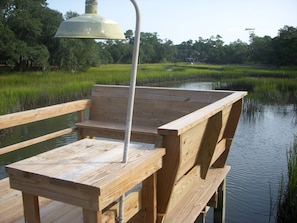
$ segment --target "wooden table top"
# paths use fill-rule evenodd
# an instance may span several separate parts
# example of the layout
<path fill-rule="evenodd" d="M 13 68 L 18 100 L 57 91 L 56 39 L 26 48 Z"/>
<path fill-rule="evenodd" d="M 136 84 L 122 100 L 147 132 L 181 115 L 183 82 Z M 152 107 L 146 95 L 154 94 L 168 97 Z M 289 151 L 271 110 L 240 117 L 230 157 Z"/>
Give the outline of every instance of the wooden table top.
<path fill-rule="evenodd" d="M 129 159 L 127 163 L 122 163 L 124 143 L 120 141 L 101 139 L 103 140 L 83 139 L 72 143 L 15 163 L 5 166 L 10 179 L 11 187 L 25 192 L 76 205 L 96 210 L 104 208 L 112 199 L 116 199 L 130 189 L 161 168 L 162 164 L 162 157 L 165 153 L 165 149 L 155 149 L 153 144 L 139 143 L 131 143 L 129 149 Z M 98 199 L 101 195 L 103 200 Z"/>

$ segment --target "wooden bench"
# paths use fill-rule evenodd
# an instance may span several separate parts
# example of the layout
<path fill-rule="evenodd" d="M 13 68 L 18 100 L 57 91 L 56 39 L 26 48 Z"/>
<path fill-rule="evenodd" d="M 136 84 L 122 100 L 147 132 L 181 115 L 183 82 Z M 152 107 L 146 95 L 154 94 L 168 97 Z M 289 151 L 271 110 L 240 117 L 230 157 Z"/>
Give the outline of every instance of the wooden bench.
<path fill-rule="evenodd" d="M 242 101 L 247 92 L 217 91 L 201 91 L 178 89 L 143 87 L 137 87 L 136 91 L 131 141 L 154 143 L 159 147 L 166 148 L 166 154 L 163 158 L 163 168 L 157 172 L 157 222 L 194 222 L 196 218 L 203 223 L 208 206 L 215 207 L 215 222 L 224 222 L 225 179 L 230 167 L 225 165 L 242 109 Z M 66 129 L 0 149 L 0 155 L 36 143 L 77 130 L 80 138 L 88 136 L 95 137 L 105 137 L 113 139 L 123 139 L 124 135 L 127 104 L 128 87 L 122 86 L 110 86 L 94 85 L 92 92 L 91 100 L 84 100 L 18 113 L 0 116 L 1 129 L 45 119 L 73 112 L 79 111 L 80 122 L 75 127 Z M 22 200 L 20 192 L 11 189 L 7 179 L 2 179 L 0 183 L 0 210 L 1 222 L 23 222 Z M 82 222 L 82 213 L 78 208 L 55 201 L 40 198 L 41 218 L 42 222 Z M 137 190 L 126 197 L 125 208 L 131 223 L 143 222 L 143 218 L 146 214 L 146 207 L 142 207 L 147 198 Z M 117 204 L 113 204 L 103 211 L 103 216 L 110 222 L 115 222 L 115 218 L 118 208 Z M 89 119 L 85 120 L 86 109 L 90 109 Z M 64 210 L 68 210 L 66 216 Z"/>
<path fill-rule="evenodd" d="M 226 162 L 242 109 L 243 98 L 247 92 L 219 91 L 202 91 L 166 88 L 136 87 L 133 122 L 131 139 L 135 141 L 154 143 L 158 146 L 166 148 L 166 154 L 163 161 L 163 167 L 158 173 L 158 194 L 157 198 L 158 218 L 157 222 L 193 222 L 205 210 L 207 205 L 215 204 L 215 222 L 224 222 L 224 207 L 225 179 L 230 167 L 226 166 Z M 113 86 L 95 85 L 92 90 L 92 105 L 89 120 L 77 124 L 81 137 L 105 137 L 119 139 L 123 139 L 124 135 L 127 105 L 128 87 L 122 86 Z"/>

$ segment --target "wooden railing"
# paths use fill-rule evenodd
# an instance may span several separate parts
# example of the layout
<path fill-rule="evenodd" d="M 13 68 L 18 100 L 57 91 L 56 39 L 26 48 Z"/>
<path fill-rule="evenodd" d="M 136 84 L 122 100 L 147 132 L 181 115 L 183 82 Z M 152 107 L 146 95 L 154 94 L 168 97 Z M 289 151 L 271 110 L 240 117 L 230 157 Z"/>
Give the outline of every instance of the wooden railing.
<path fill-rule="evenodd" d="M 43 120 L 60 116 L 71 113 L 78 112 L 78 119 L 82 121 L 85 119 L 85 114 L 87 109 L 91 108 L 91 100 L 86 99 L 84 100 L 80 100 L 46 107 L 25 111 L 0 116 L 0 130 L 9 128 Z M 34 138 L 11 145 L 1 148 L 0 149 L 0 155 L 8 153 L 29 146 L 51 139 L 68 134 L 75 131 L 76 127 L 74 126 L 70 128 L 67 128 Z"/>

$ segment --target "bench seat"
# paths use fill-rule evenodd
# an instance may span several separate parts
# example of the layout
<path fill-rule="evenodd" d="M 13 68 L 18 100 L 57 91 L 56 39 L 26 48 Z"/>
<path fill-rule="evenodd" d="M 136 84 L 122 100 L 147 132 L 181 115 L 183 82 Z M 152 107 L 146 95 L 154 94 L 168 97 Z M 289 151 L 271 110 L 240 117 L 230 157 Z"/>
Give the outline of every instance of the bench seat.
<path fill-rule="evenodd" d="M 122 139 L 124 138 L 125 130 L 126 127 L 125 124 L 100 121 L 91 120 L 87 120 L 82 122 L 76 123 L 76 125 L 79 129 L 79 133 L 83 136 L 99 136 L 105 138 Z M 132 131 L 131 140 L 137 142 L 154 143 L 152 144 L 156 143 L 156 139 L 158 138 L 158 130 L 156 127 L 150 126 L 139 126 L 133 125 L 132 127 Z"/>
<path fill-rule="evenodd" d="M 209 172 L 205 180 L 197 176 L 200 170 L 199 170 L 198 166 L 185 176 L 183 177 L 188 179 L 182 179 L 177 183 L 176 188 L 174 192 L 175 196 L 166 216 L 165 220 L 158 222 L 168 223 L 175 222 L 175 223 L 194 222 L 197 218 L 197 213 L 203 213 L 203 210 L 205 210 L 205 204 L 208 204 L 210 206 L 217 207 L 218 198 L 214 198 L 215 204 L 211 206 L 210 202 L 213 196 L 216 195 L 220 186 L 224 181 L 227 175 L 230 170 L 230 166 L 226 166 L 223 168 L 210 168 Z"/>

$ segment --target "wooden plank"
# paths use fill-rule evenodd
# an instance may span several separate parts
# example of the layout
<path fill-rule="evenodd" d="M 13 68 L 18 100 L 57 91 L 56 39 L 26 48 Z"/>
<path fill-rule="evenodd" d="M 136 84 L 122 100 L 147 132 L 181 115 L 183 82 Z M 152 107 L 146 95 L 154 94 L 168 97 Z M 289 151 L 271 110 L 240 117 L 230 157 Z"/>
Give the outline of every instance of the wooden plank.
<path fill-rule="evenodd" d="M 125 123 L 127 108 L 127 98 L 125 97 L 119 98 L 111 96 L 107 97 L 93 97 L 95 96 L 91 97 L 91 98 L 93 102 L 92 108 L 90 111 L 90 118 L 91 120 L 107 122 L 116 123 Z"/>
<path fill-rule="evenodd" d="M 100 137 L 113 139 L 124 140 L 125 130 L 121 129 L 113 129 L 95 128 L 79 128 L 79 131 L 82 138 L 91 137 Z M 131 141 L 138 142 L 142 142 L 155 144 L 158 139 L 159 138 L 157 134 L 153 133 L 142 132 L 134 131 L 132 127 Z"/>
<path fill-rule="evenodd" d="M 82 128 L 89 128 L 107 130 L 124 131 L 125 129 L 125 124 L 115 123 L 106 122 L 102 121 L 87 120 L 83 122 L 76 123 L 76 126 Z M 154 128 L 150 126 L 134 125 L 132 127 L 132 131 L 136 132 L 147 133 L 152 133 L 156 135 L 157 135 L 157 128 Z"/>
<path fill-rule="evenodd" d="M 175 88 L 153 87 L 145 87 L 137 86 L 136 89 L 135 99 L 141 98 L 144 99 L 152 100 L 175 101 L 182 101 L 197 102 L 201 102 L 209 104 L 229 95 L 233 92 L 232 91 L 206 90 L 201 90 L 179 89 Z M 92 96 L 115 97 L 123 97 L 123 95 L 128 95 L 129 90 L 128 86 L 110 85 L 94 85 L 92 89 Z"/>
<path fill-rule="evenodd" d="M 145 125 L 157 127 L 181 117 L 202 107 L 206 105 L 205 103 L 182 101 L 183 102 L 175 101 L 151 100 L 149 99 L 135 98 L 133 124 L 146 126 Z M 90 115 L 90 119 L 92 120 L 115 123 L 120 123 L 124 124 L 125 122 L 127 106 L 127 97 L 119 98 L 120 97 L 113 98 L 100 96 L 102 97 L 92 97 L 93 104 Z"/>
<path fill-rule="evenodd" d="M 201 166 L 201 171 L 200 173 L 202 178 L 205 179 L 207 175 L 208 171 L 210 167 L 212 158 L 215 152 L 215 150 L 217 143 L 219 139 L 219 135 L 221 131 L 222 127 L 222 112 L 218 112 L 218 113 L 214 115 L 207 120 L 207 124 L 204 133 L 201 143 L 201 146 L 197 155 L 196 163 Z"/>
<path fill-rule="evenodd" d="M 226 107 L 236 102 L 242 98 L 248 93 L 245 92 L 235 92 L 230 95 L 200 109 L 176 120 L 159 127 L 157 132 L 161 135 L 167 135 L 171 134 L 175 135 L 179 135 L 195 126 L 200 122 L 207 119 L 217 113 L 221 111 Z"/>
<path fill-rule="evenodd" d="M 91 107 L 91 100 L 90 100 L 84 99 L 86 100 L 80 100 L 72 102 L 65 103 L 57 105 L 50 106 L 36 109 L 20 112 L 4 115 L 0 116 L 0 129 L 3 129 L 28 123 L 38 121 L 55 117 L 74 112 L 83 110 Z"/>
<path fill-rule="evenodd" d="M 181 141 L 180 150 L 180 163 L 178 168 L 179 168 L 176 178 L 177 180 L 190 170 L 195 165 L 197 161 L 197 157 L 200 149 L 203 138 L 206 134 L 207 120 L 204 120 L 191 129 L 179 136 Z"/>
<path fill-rule="evenodd" d="M 166 216 L 163 223 L 169 223 L 176 222 L 174 223 L 194 222 L 198 216 L 200 212 L 204 209 L 208 202 L 210 200 L 214 193 L 226 177 L 231 167 L 227 166 L 223 168 L 211 168 L 208 175 L 206 179 L 197 178 L 195 185 L 197 186 L 192 187 L 176 205 L 170 211 Z"/>
<path fill-rule="evenodd" d="M 93 137 L 93 136 L 98 137 L 117 139 L 123 140 L 124 139 L 125 129 L 125 124 L 113 123 L 102 122 L 100 121 L 87 120 L 84 122 L 76 123 L 77 128 L 78 126 L 78 131 L 79 131 L 82 138 L 84 138 L 88 136 Z M 158 138 L 157 129 L 150 126 L 139 126 L 133 125 L 132 128 L 131 137 L 131 141 L 140 142 L 151 143 L 155 144 Z"/>
<path fill-rule="evenodd" d="M 163 136 L 162 144 L 166 149 L 166 154 L 163 158 L 163 167 L 157 173 L 157 191 L 158 197 L 157 195 L 158 222 L 161 222 L 163 217 L 167 211 L 169 201 L 177 179 L 177 173 L 180 163 L 180 155 L 181 157 L 180 150 L 181 144 L 180 137 L 169 135 L 164 137 Z"/>
<path fill-rule="evenodd" d="M 10 152 L 15 151 L 19 149 L 39 143 L 47 140 L 55 138 L 61 136 L 71 133 L 75 131 L 76 130 L 72 128 L 68 128 L 63 130 L 62 130 L 52 133 L 42 136 L 38 137 L 15 144 L 11 145 L 6 147 L 0 148 L 0 155 Z"/>
<path fill-rule="evenodd" d="M 216 91 L 199 91 L 163 88 L 158 88 L 138 87 L 136 90 L 134 112 L 134 123 L 144 125 L 152 125 L 156 127 L 181 117 L 213 102 L 231 94 L 231 92 L 224 91 L 220 92 Z M 91 114 L 91 119 L 112 122 L 118 122 L 123 123 L 125 122 L 125 118 L 128 90 L 127 86 L 102 86 L 96 85 L 93 89 L 92 99 L 94 102 Z"/>
<path fill-rule="evenodd" d="M 231 148 L 233 138 L 235 134 L 236 129 L 239 121 L 242 110 L 243 103 L 243 99 L 241 99 L 233 104 L 228 115 L 225 126 L 223 134 L 223 138 L 226 138 L 226 148 L 224 152 L 225 153 L 222 153 L 220 157 L 219 156 L 214 164 L 214 167 L 222 167 L 226 164 L 228 155 Z"/>
<path fill-rule="evenodd" d="M 145 99 L 139 99 L 135 101 L 134 112 L 134 116 L 133 123 L 140 125 L 146 125 L 153 126 L 156 128 L 167 123 L 172 121 L 197 110 L 206 105 L 199 103 L 193 103 L 186 101 L 178 102 L 180 101 L 164 101 L 158 100 L 152 101 Z"/>
<path fill-rule="evenodd" d="M 156 222 L 157 212 L 157 187 L 156 189 L 157 183 L 157 176 L 155 172 L 154 174 L 149 177 L 143 182 L 142 197 L 143 204 L 143 208 L 145 211 L 145 215 L 144 221 L 142 221 L 140 222 L 147 223 L 154 223 Z"/>
<path fill-rule="evenodd" d="M 222 139 L 227 128 L 227 123 L 230 117 L 231 113 L 232 105 L 230 105 L 221 110 L 222 115 L 221 122 L 222 122 L 221 127 L 222 125 L 219 135 L 218 140 L 221 140 Z M 232 117 L 232 119 L 235 118 L 237 117 Z"/>
<path fill-rule="evenodd" d="M 232 105 L 231 111 L 230 111 L 228 119 L 224 133 L 224 138 L 233 138 L 235 134 L 236 129 L 238 125 L 238 121 L 239 123 L 241 112 L 242 114 L 243 99 L 239 100 L 233 104 Z"/>
<path fill-rule="evenodd" d="M 223 139 L 221 140 L 220 141 L 216 146 L 211 162 L 211 166 L 212 165 L 220 158 L 218 157 L 221 157 L 223 153 L 225 153 L 226 150 L 229 150 L 232 142 L 232 139 Z M 214 166 L 218 168 L 219 167 L 224 167 L 225 163 L 224 164 L 219 166 Z"/>
<path fill-rule="evenodd" d="M 181 146 L 181 161 L 177 175 L 177 180 L 191 169 L 191 168 L 197 164 L 201 166 L 201 175 L 204 179 L 211 164 L 211 161 L 215 152 L 218 140 L 219 134 L 221 132 L 222 124 L 222 114 L 219 112 L 213 116 L 208 119 L 203 121 L 180 136 L 182 141 Z"/>
<path fill-rule="evenodd" d="M 183 198 L 191 189 L 194 185 L 199 186 L 197 182 L 198 179 L 200 179 L 200 166 L 195 166 L 184 176 L 177 182 L 176 183 L 172 192 L 172 193 L 169 204 L 168 205 L 167 213 L 171 211 L 175 206 L 179 204 Z"/>
<path fill-rule="evenodd" d="M 232 141 L 232 139 L 225 139 L 225 143 L 224 147 L 223 148 L 219 148 L 218 150 L 222 151 L 222 153 L 221 154 L 217 153 L 215 157 L 213 157 L 212 162 L 213 167 L 217 168 L 221 168 L 225 166 L 226 164 L 228 155 L 231 147 Z M 224 148 L 223 152 L 222 150 Z"/>
<path fill-rule="evenodd" d="M 142 191 L 141 202 L 140 202 L 142 205 L 141 209 L 133 218 L 129 220 L 129 223 L 156 223 L 157 213 L 157 205 L 156 200 L 157 196 L 156 189 L 156 184 L 157 178 L 156 174 L 153 174 L 153 175 L 146 179 L 142 184 Z"/>

